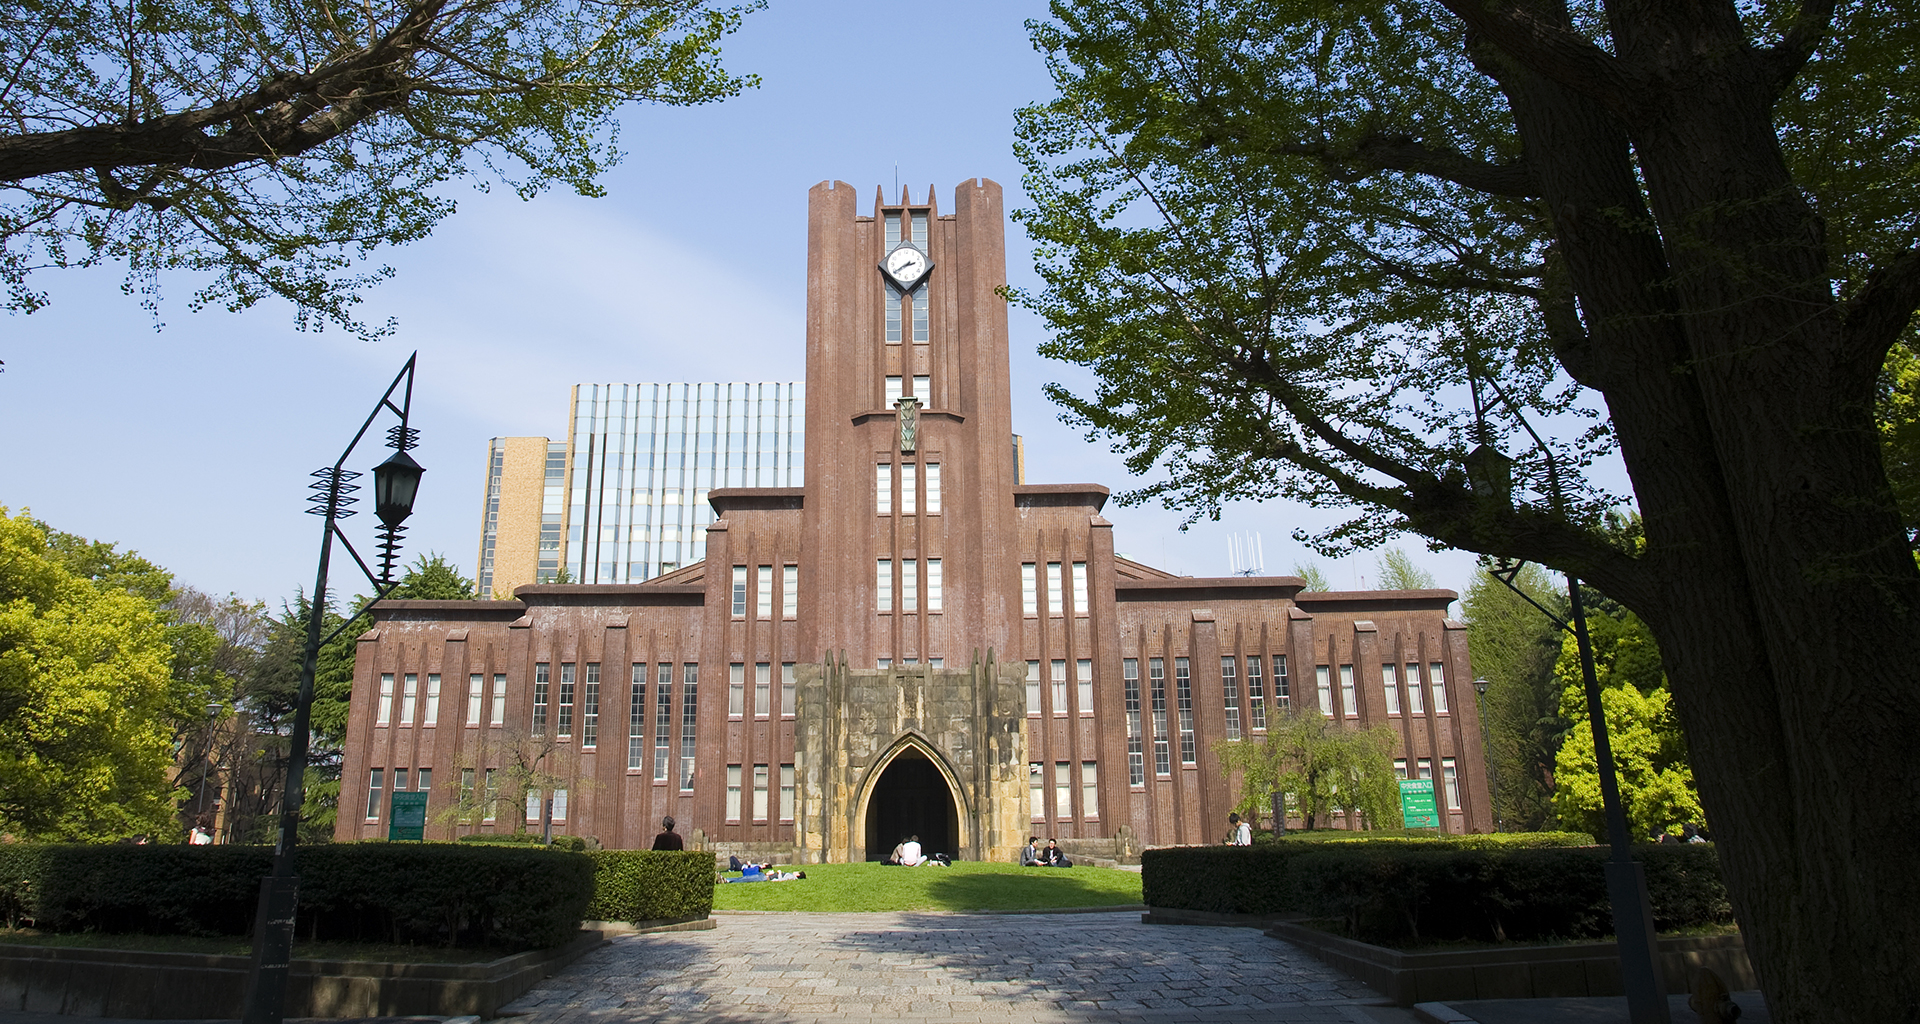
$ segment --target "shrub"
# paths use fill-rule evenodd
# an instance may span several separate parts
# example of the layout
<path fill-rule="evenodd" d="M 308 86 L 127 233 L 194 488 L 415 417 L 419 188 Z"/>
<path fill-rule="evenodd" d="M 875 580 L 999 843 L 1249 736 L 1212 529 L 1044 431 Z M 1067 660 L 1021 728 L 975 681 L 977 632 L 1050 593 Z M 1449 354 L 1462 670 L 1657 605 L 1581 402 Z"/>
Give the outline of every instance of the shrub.
<path fill-rule="evenodd" d="M 712 910 L 716 875 L 713 854 L 695 851 L 602 851 L 588 853 L 595 867 L 595 894 L 587 915 L 594 920 L 638 922 L 706 917 Z"/>
<path fill-rule="evenodd" d="M 477 833 L 460 837 L 455 841 L 466 844 L 523 846 L 528 845 L 546 845 L 541 834 L 528 832 L 509 832 L 505 833 Z M 552 849 L 583 853 L 589 849 L 590 843 L 583 837 L 567 835 L 552 836 Z"/>

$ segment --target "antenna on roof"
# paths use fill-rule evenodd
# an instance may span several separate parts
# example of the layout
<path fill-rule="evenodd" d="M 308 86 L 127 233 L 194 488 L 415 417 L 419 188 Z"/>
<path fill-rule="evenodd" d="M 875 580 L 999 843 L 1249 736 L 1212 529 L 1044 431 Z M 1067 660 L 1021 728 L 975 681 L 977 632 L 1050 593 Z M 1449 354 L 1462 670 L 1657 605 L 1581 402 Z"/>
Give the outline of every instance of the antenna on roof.
<path fill-rule="evenodd" d="M 1245 534 L 1231 534 L 1228 538 L 1229 561 L 1232 575 L 1248 577 L 1264 575 L 1264 559 L 1263 538 L 1259 532 Z"/>

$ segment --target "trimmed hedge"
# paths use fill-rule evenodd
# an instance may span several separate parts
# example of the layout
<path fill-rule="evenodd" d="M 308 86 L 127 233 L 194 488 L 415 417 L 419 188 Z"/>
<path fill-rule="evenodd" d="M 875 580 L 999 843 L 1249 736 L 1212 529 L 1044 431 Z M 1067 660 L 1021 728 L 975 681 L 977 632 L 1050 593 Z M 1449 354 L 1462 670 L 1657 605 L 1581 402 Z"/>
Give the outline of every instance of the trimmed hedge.
<path fill-rule="evenodd" d="M 526 832 L 508 832 L 504 833 L 477 833 L 459 837 L 456 842 L 470 844 L 516 846 L 546 846 L 541 834 Z M 583 837 L 567 835 L 554 835 L 552 839 L 551 847 L 558 850 L 576 852 L 586 852 L 589 848 L 589 842 Z"/>
<path fill-rule="evenodd" d="M 695 851 L 602 851 L 588 853 L 595 867 L 595 896 L 587 911 L 591 920 L 639 922 L 705 917 L 712 911 L 716 874 L 713 854 Z"/>
<path fill-rule="evenodd" d="M 1611 933 L 1612 921 L 1603 868 L 1608 852 L 1600 847 L 1565 848 L 1434 843 L 1282 844 L 1251 848 L 1215 847 L 1151 850 L 1143 853 L 1143 890 L 1150 906 L 1236 913 L 1299 912 L 1342 920 L 1350 937 L 1389 944 L 1456 939 L 1491 941 L 1594 937 Z M 1644 845 L 1633 852 L 1645 871 L 1657 929 L 1666 930 L 1731 921 L 1731 909 L 1711 845 Z"/>
<path fill-rule="evenodd" d="M 492 846 L 369 843 L 304 846 L 298 853 L 300 935 L 316 939 L 488 947 L 516 951 L 559 945 L 577 931 L 593 892 L 594 866 L 584 854 Z M 25 920 L 44 930 L 201 935 L 247 935 L 251 930 L 261 877 L 272 869 L 270 848 L 237 846 L 46 846 L 0 844 L 0 913 L 10 924 Z"/>

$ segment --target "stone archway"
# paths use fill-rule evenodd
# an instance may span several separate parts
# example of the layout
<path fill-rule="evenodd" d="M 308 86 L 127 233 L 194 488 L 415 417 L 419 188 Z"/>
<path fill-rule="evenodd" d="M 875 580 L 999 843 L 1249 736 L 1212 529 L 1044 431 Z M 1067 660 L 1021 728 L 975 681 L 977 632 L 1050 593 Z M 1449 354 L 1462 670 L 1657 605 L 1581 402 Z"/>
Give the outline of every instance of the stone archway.
<path fill-rule="evenodd" d="M 867 860 L 881 860 L 888 856 L 895 846 L 910 835 L 917 835 L 926 854 L 944 853 L 957 858 L 963 855 L 959 804 L 945 774 L 918 745 L 909 744 L 900 749 L 886 764 L 872 784 L 866 801 L 863 829 Z"/>

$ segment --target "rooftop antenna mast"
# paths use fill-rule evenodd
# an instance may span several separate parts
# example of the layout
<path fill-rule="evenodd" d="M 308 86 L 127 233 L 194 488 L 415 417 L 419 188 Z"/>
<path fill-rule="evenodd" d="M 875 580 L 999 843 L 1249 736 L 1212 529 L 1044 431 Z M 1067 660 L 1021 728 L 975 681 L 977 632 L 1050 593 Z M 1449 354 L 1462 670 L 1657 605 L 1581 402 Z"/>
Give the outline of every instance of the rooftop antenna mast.
<path fill-rule="evenodd" d="M 1245 534 L 1231 534 L 1228 538 L 1230 568 L 1233 575 L 1245 577 L 1264 575 L 1264 560 L 1263 537 L 1258 531 Z"/>

